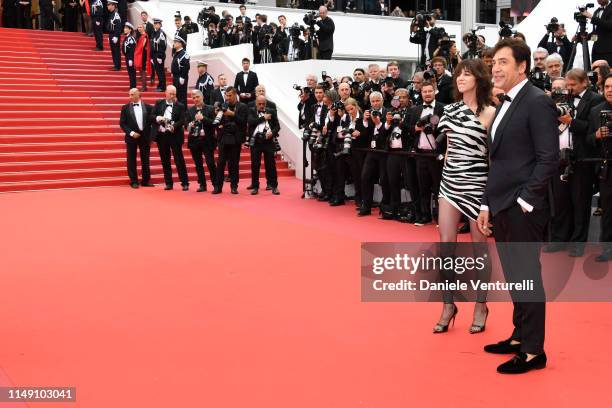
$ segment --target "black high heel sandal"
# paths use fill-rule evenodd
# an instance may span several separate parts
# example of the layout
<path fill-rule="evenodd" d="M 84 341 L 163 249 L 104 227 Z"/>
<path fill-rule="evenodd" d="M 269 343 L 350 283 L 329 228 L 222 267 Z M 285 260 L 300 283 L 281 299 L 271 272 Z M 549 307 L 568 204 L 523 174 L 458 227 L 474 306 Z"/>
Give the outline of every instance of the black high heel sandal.
<path fill-rule="evenodd" d="M 487 307 L 485 303 L 485 320 L 483 324 L 482 325 L 478 325 L 472 324 L 469 330 L 470 334 L 475 334 L 484 332 L 486 327 L 486 321 L 488 317 L 489 312 L 488 305 Z"/>
<path fill-rule="evenodd" d="M 449 320 L 448 324 L 444 325 L 437 323 L 434 328 L 433 331 L 434 334 L 443 333 L 447 332 L 450 325 L 452 321 L 452 325 L 454 326 L 454 323 L 458 310 L 457 306 L 453 303 L 454 310 L 452 315 L 450 319 Z"/>

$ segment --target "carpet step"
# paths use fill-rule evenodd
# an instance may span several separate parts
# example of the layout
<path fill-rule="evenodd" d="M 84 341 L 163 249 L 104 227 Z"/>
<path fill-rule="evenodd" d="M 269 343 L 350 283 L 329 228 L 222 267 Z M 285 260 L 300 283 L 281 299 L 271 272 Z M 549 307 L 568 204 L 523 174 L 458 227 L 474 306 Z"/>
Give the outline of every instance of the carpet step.
<path fill-rule="evenodd" d="M 51 110 L 47 110 L 45 105 L 38 105 L 36 111 L 28 110 L 4 110 L 0 108 L 0 121 L 7 119 L 24 119 L 28 123 L 30 119 L 48 119 L 61 120 L 68 119 L 73 121 L 82 121 L 83 123 L 87 123 L 93 119 L 100 119 L 106 117 L 119 117 L 120 112 L 114 111 L 103 111 L 95 109 L 91 105 L 89 110 L 69 110 L 65 109 L 61 111 Z"/>
<path fill-rule="evenodd" d="M 104 133 L 100 132 L 101 133 L 81 134 L 77 133 L 73 134 L 55 134 L 33 135 L 0 135 L 0 144 L 40 143 L 55 143 L 78 142 L 90 142 L 123 140 L 123 134 L 121 133 L 108 132 Z"/>
<path fill-rule="evenodd" d="M 73 120 L 69 125 L 58 125 L 42 124 L 31 122 L 26 125 L 19 126 L 15 121 L 10 122 L 10 124 L 4 121 L 0 125 L 0 135 L 45 135 L 50 133 L 57 134 L 99 133 L 101 131 L 108 132 L 106 131 L 116 132 L 120 131 L 119 125 L 106 121 L 102 124 L 98 125 L 93 125 L 89 124 L 85 125 L 75 125 Z"/>

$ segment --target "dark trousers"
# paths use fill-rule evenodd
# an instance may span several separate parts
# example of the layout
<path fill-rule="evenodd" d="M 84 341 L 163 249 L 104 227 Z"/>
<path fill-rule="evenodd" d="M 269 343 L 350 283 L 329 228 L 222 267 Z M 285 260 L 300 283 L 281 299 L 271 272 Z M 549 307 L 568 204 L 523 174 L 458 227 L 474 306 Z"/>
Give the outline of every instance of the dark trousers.
<path fill-rule="evenodd" d="M 356 202 L 361 202 L 361 174 L 365 158 L 365 152 L 359 151 L 352 151 L 350 155 L 343 155 L 335 158 L 335 176 L 333 188 L 333 194 L 337 200 L 345 200 L 345 187 L 347 179 L 347 170 L 350 171 L 355 190 L 355 198 Z"/>
<path fill-rule="evenodd" d="M 128 7 L 128 1 L 126 0 L 118 0 L 118 12 L 121 19 L 121 22 L 124 23 L 128 21 L 127 15 Z"/>
<path fill-rule="evenodd" d="M 189 185 L 188 176 L 185 161 L 182 150 L 182 143 L 174 143 L 158 140 L 158 148 L 162 164 L 164 176 L 164 181 L 166 185 L 173 185 L 173 181 L 171 163 L 171 154 L 172 154 L 181 185 Z"/>
<path fill-rule="evenodd" d="M 31 10 L 31 5 L 23 5 L 18 3 L 16 4 L 17 14 L 17 27 L 19 28 L 32 29 Z"/>
<path fill-rule="evenodd" d="M 97 49 L 102 50 L 103 50 L 103 21 L 102 17 L 92 17 L 92 27 Z"/>
<path fill-rule="evenodd" d="M 604 176 L 604 179 L 600 179 L 599 183 L 601 207 L 603 211 L 601 219 L 601 231 L 600 240 L 607 249 L 612 248 L 612 172 L 609 168 L 606 175 L 601 174 L 600 177 Z"/>
<path fill-rule="evenodd" d="M 142 183 L 148 183 L 150 180 L 150 146 L 147 140 L 136 143 L 126 143 L 127 159 L 127 165 L 128 175 L 130 179 L 130 183 L 138 183 L 137 164 L 137 151 L 140 150 L 141 168 Z"/>
<path fill-rule="evenodd" d="M 160 63 L 157 62 L 157 58 L 154 58 L 154 69 L 158 79 L 158 87 L 165 91 L 166 85 L 166 78 L 164 70 L 164 60 Z"/>
<path fill-rule="evenodd" d="M 137 87 L 136 76 L 136 70 L 134 66 L 134 61 L 132 66 L 130 67 L 128 62 L 126 58 L 126 65 L 129 78 L 129 85 L 130 89 L 135 88 Z"/>
<path fill-rule="evenodd" d="M 361 178 L 362 186 L 361 191 L 362 197 L 362 207 L 365 209 L 371 209 L 373 200 L 373 194 L 374 184 L 376 183 L 375 176 L 378 173 L 378 183 L 381 187 L 382 191 L 382 199 L 381 204 L 388 205 L 390 201 L 389 189 L 386 168 L 387 155 L 379 153 L 368 152 L 365 158 Z"/>
<path fill-rule="evenodd" d="M 199 185 L 204 186 L 206 185 L 206 179 L 204 167 L 204 161 L 206 161 L 212 184 L 215 184 L 216 174 L 216 167 L 214 159 L 214 146 L 210 145 L 206 145 L 203 143 L 194 143 L 189 146 L 195 166 Z"/>
<path fill-rule="evenodd" d="M 78 27 L 79 7 L 71 7 L 66 5 L 64 11 L 64 31 L 77 32 Z"/>
<path fill-rule="evenodd" d="M 546 227 L 549 220 L 549 208 L 534 208 L 531 213 L 523 213 L 520 204 L 516 203 L 511 207 L 499 212 L 493 219 L 495 240 L 506 282 L 521 282 L 525 280 L 533 280 L 534 290 L 527 293 L 521 293 L 515 290 L 510 292 L 514 304 L 513 318 L 514 329 L 511 338 L 521 342 L 520 350 L 525 353 L 540 354 L 544 351 L 545 325 L 545 311 L 544 292 L 541 275 L 540 252 L 541 243 L 544 239 Z"/>
<path fill-rule="evenodd" d="M 41 23 L 41 29 L 50 31 L 54 31 L 54 26 L 53 22 L 56 22 L 58 29 L 61 25 L 61 21 L 55 12 L 52 8 L 48 10 L 41 9 L 40 13 Z"/>
<path fill-rule="evenodd" d="M 251 185 L 255 188 L 259 188 L 259 176 L 261 164 L 261 159 L 262 153 L 264 158 L 265 173 L 267 185 L 273 188 L 278 186 L 278 182 L 275 158 L 275 151 L 273 141 L 267 141 L 262 143 L 256 143 L 251 150 L 251 168 L 252 180 Z"/>
<path fill-rule="evenodd" d="M 187 93 L 188 87 L 187 80 L 185 80 L 185 84 L 181 85 L 178 76 L 173 76 L 173 85 L 176 87 L 177 91 L 177 100 L 182 103 L 186 108 L 187 106 Z"/>
<path fill-rule="evenodd" d="M 113 62 L 113 64 L 115 68 L 120 68 L 121 58 L 121 50 L 120 39 L 121 38 L 117 37 L 117 43 L 113 43 L 112 38 L 113 37 L 109 36 L 109 46 L 111 51 Z"/>
<path fill-rule="evenodd" d="M 321 149 L 312 149 L 311 152 L 312 162 L 311 164 L 316 172 L 316 174 L 319 180 L 321 189 L 322 195 L 331 195 L 332 191 L 332 181 L 331 177 L 332 169 L 328 168 L 327 156 L 327 152 Z"/>
<path fill-rule="evenodd" d="M 332 50 L 320 51 L 318 52 L 317 59 L 322 60 L 330 60 L 332 59 L 333 49 Z"/>
<path fill-rule="evenodd" d="M 227 162 L 231 187 L 237 188 L 239 179 L 239 165 L 241 149 L 241 144 L 219 144 L 219 155 L 216 172 L 216 181 L 215 186 L 222 190 L 224 179 L 224 170 Z"/>
<path fill-rule="evenodd" d="M 568 181 L 561 181 L 559 176 L 564 172 L 562 168 L 558 175 L 552 179 L 554 199 L 554 216 L 551 222 L 551 241 L 556 242 L 570 242 L 583 243 L 588 240 L 588 231 L 590 222 L 592 195 L 593 197 L 594 169 L 594 164 L 577 162 L 574 167 L 574 173 L 570 175 Z"/>
<path fill-rule="evenodd" d="M 432 199 L 436 201 L 438 194 L 442 175 L 443 161 L 432 157 L 416 157 L 416 169 L 417 173 L 420 197 L 421 212 L 423 216 L 430 217 L 431 215 Z"/>

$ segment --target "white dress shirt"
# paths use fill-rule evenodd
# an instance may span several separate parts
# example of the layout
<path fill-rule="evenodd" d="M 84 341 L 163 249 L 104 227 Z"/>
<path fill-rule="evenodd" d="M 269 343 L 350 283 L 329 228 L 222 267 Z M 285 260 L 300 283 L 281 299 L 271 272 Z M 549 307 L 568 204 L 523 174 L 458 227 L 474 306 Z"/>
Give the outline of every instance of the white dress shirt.
<path fill-rule="evenodd" d="M 320 116 L 322 111 L 323 103 L 321 102 L 314 105 L 316 106 L 315 115 L 315 121 L 316 123 L 320 123 Z"/>
<path fill-rule="evenodd" d="M 143 129 L 143 118 L 142 103 L 140 100 L 138 103 L 132 104 L 133 109 L 137 124 L 140 131 L 144 130 Z"/>
<path fill-rule="evenodd" d="M 247 71 L 245 72 L 243 72 L 243 81 L 246 88 L 248 77 L 249 72 Z"/>
<path fill-rule="evenodd" d="M 418 147 L 419 149 L 428 150 L 432 150 L 436 148 L 436 143 L 434 135 L 427 135 L 422 130 L 419 137 Z M 421 114 L 420 119 L 430 114 L 434 113 L 435 104 L 435 100 L 431 102 L 431 108 L 424 108 Z"/>

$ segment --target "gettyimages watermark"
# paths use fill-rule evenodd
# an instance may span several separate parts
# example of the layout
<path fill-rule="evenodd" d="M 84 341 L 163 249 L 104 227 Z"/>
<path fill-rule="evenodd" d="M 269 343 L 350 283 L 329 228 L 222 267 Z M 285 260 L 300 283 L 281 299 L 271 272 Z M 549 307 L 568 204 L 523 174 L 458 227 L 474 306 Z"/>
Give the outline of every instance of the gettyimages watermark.
<path fill-rule="evenodd" d="M 583 257 L 569 257 L 567 251 L 548 253 L 541 251 L 543 244 L 539 243 L 361 243 L 361 285 L 362 301 L 390 301 L 439 302 L 450 297 L 455 301 L 511 301 L 534 302 L 552 301 L 605 302 L 612 301 L 612 276 L 610 264 L 594 262 L 602 250 L 601 244 L 586 244 Z"/>

